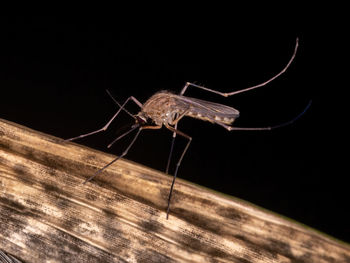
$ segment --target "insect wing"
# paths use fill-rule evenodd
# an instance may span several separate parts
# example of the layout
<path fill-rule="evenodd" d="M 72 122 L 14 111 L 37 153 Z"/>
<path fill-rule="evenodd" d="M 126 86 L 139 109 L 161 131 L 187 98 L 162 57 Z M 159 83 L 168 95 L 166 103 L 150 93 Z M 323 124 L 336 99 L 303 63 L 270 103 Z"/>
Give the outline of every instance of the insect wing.
<path fill-rule="evenodd" d="M 239 115 L 239 111 L 231 107 L 217 103 L 212 102 L 189 97 L 181 96 L 176 96 L 177 104 L 180 105 L 186 104 L 189 109 L 189 114 L 186 115 L 196 118 L 203 119 L 213 122 L 220 122 L 228 124 L 232 123 Z"/>

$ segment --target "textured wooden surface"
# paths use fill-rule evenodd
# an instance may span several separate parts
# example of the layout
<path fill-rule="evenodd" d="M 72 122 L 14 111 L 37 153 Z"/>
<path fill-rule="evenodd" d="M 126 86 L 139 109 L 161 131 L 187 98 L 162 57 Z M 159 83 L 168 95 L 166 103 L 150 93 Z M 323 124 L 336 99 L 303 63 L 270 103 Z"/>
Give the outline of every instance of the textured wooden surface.
<path fill-rule="evenodd" d="M 229 198 L 181 180 L 176 181 L 169 220 L 165 218 L 166 200 L 171 182 L 171 177 L 143 166 L 124 160 L 120 160 L 91 182 L 83 185 L 83 181 L 112 159 L 112 155 L 100 152 L 72 143 L 67 143 L 60 139 L 34 131 L 19 125 L 0 119 L 0 249 L 24 262 L 238 262 L 242 263 L 253 262 L 350 262 L 350 246 L 310 229 L 239 200 Z"/>

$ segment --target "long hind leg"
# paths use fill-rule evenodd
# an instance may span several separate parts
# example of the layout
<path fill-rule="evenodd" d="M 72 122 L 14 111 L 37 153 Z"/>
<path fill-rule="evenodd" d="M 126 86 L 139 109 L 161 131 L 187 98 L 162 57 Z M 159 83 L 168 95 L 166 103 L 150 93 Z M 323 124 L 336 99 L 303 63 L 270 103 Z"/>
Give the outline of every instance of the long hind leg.
<path fill-rule="evenodd" d="M 264 82 L 250 87 L 235 91 L 227 93 L 221 92 L 211 89 L 195 84 L 188 82 L 187 82 L 183 88 L 180 93 L 180 95 L 183 95 L 186 91 L 188 87 L 195 87 L 210 92 L 226 97 L 245 92 L 254 89 L 261 87 L 266 85 L 281 75 L 287 70 L 294 59 L 298 48 L 298 39 L 297 37 L 295 47 L 292 56 L 286 65 L 280 72 Z"/>

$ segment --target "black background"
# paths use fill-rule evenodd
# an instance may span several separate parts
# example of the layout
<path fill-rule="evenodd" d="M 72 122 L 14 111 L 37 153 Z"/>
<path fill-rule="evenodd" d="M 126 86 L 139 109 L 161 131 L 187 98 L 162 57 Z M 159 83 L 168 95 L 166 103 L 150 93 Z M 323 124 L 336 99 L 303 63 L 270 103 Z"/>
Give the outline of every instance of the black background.
<path fill-rule="evenodd" d="M 0 117 L 61 138 L 70 138 L 102 127 L 116 111 L 117 107 L 104 91 L 108 89 L 118 101 L 122 102 L 131 95 L 144 102 L 157 91 L 165 89 L 178 93 L 187 81 L 196 82 L 209 88 L 227 92 L 240 89 L 263 82 L 281 70 L 291 57 L 297 35 L 300 40 L 300 47 L 294 62 L 286 73 L 265 87 L 227 98 L 195 89 L 189 89 L 187 95 L 228 105 L 240 110 L 241 116 L 234 124 L 238 127 L 261 127 L 278 124 L 290 120 L 302 111 L 311 98 L 313 102 L 311 108 L 296 122 L 290 126 L 270 131 L 227 131 L 219 126 L 186 117 L 179 123 L 179 129 L 194 138 L 180 169 L 179 177 L 195 183 L 245 200 L 291 218 L 346 241 L 350 241 L 349 215 L 346 206 L 348 198 L 345 174 L 336 172 L 331 161 L 334 153 L 329 151 L 330 137 L 323 125 L 330 106 L 322 83 L 315 84 L 315 76 L 322 77 L 317 70 L 320 66 L 319 51 L 326 48 L 311 35 L 298 28 L 285 28 L 281 30 L 272 24 L 241 29 L 245 21 L 238 22 L 230 19 L 196 18 L 188 21 L 185 27 L 164 25 L 157 27 L 144 21 L 131 26 L 132 21 L 118 21 L 113 18 L 84 18 L 72 20 L 48 17 L 17 17 L 13 18 L 2 18 L 0 61 Z M 164 171 L 171 142 L 171 132 L 164 129 L 143 132 L 126 158 L 153 168 Z M 82 139 L 79 143 L 115 154 L 121 154 L 132 137 L 120 141 L 110 150 L 105 146 L 124 131 L 124 126 L 132 124 L 133 119 L 124 113 L 116 119 L 107 132 Z M 178 137 L 175 148 L 175 158 L 179 156 L 187 140 Z M 137 113 L 139 109 L 130 103 L 127 110 Z M 283 24 L 283 18 L 275 23 Z"/>

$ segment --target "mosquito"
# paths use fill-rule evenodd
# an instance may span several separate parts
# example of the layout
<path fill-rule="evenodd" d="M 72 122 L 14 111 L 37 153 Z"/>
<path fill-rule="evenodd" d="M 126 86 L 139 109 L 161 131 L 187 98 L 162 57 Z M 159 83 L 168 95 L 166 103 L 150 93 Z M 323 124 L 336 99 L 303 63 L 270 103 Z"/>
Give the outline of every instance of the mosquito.
<path fill-rule="evenodd" d="M 231 92 L 225 93 L 204 87 L 193 83 L 187 82 L 179 94 L 175 94 L 168 91 L 159 91 L 152 96 L 143 104 L 133 96 L 129 96 L 122 105 L 117 100 L 116 101 L 107 89 L 107 93 L 120 108 L 114 115 L 102 128 L 73 138 L 67 139 L 67 141 L 71 141 L 105 131 L 122 110 L 132 117 L 135 121 L 128 131 L 124 133 L 111 142 L 107 147 L 111 147 L 114 143 L 135 130 L 137 131 L 129 145 L 122 154 L 101 168 L 84 182 L 84 184 L 90 181 L 108 167 L 126 155 L 138 137 L 142 130 L 151 129 L 159 129 L 163 126 L 173 133 L 170 151 L 165 172 L 168 174 L 170 163 L 172 156 L 175 139 L 177 135 L 181 136 L 187 139 L 187 143 L 177 163 L 170 188 L 167 202 L 166 219 L 169 217 L 171 198 L 180 165 L 190 145 L 192 137 L 177 129 L 179 121 L 186 116 L 217 124 L 230 131 L 237 130 L 246 130 L 250 131 L 263 130 L 270 130 L 288 125 L 292 123 L 305 113 L 310 106 L 311 100 L 301 113 L 293 119 L 287 122 L 274 126 L 249 128 L 247 127 L 235 127 L 231 125 L 239 116 L 239 111 L 231 107 L 224 105 L 212 102 L 184 96 L 184 94 L 189 87 L 196 88 L 226 97 L 234 95 L 258 88 L 266 85 L 284 73 L 288 68 L 294 59 L 298 48 L 298 37 L 294 49 L 292 56 L 286 65 L 280 72 L 264 82 L 254 86 Z M 131 101 L 140 107 L 140 112 L 134 115 L 125 109 L 126 104 Z"/>

